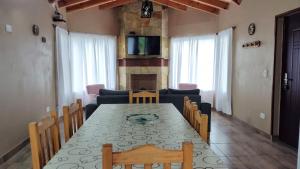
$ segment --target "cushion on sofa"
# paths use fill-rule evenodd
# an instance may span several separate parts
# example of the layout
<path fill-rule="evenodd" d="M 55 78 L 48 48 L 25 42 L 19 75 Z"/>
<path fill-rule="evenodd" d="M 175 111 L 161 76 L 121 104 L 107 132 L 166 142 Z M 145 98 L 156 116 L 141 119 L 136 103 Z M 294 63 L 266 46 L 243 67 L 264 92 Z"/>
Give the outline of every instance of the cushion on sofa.
<path fill-rule="evenodd" d="M 98 96 L 97 97 L 97 103 L 98 105 L 105 104 L 128 104 L 129 102 L 129 96 L 127 95 L 108 95 L 100 96 L 102 95 Z"/>
<path fill-rule="evenodd" d="M 122 91 L 114 90 L 100 89 L 99 91 L 99 95 L 129 95 L 129 91 Z"/>
<path fill-rule="evenodd" d="M 184 90 L 170 89 L 169 87 L 168 92 L 168 94 L 174 94 L 189 95 L 199 95 L 200 94 L 200 90 L 199 89 L 189 90 Z"/>

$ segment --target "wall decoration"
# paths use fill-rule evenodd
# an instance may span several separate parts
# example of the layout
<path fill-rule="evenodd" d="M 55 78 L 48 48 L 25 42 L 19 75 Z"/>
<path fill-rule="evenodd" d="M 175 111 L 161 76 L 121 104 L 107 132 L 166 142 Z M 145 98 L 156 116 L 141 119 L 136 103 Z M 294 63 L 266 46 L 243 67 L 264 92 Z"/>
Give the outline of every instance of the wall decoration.
<path fill-rule="evenodd" d="M 251 23 L 248 28 L 248 31 L 249 35 L 254 35 L 256 31 L 256 25 L 253 23 Z"/>
<path fill-rule="evenodd" d="M 262 43 L 260 40 L 257 41 L 245 43 L 241 46 L 244 48 L 251 47 L 260 47 Z"/>
<path fill-rule="evenodd" d="M 39 26 L 37 25 L 33 25 L 32 27 L 32 31 L 35 36 L 38 36 L 39 34 Z"/>
<path fill-rule="evenodd" d="M 41 39 L 42 43 L 46 43 L 46 37 L 42 37 Z"/>

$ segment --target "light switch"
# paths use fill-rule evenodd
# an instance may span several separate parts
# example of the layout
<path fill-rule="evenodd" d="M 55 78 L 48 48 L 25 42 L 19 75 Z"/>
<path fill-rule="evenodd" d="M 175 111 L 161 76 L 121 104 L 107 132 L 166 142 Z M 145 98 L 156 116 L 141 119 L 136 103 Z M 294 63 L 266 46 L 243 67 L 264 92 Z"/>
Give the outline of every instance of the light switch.
<path fill-rule="evenodd" d="M 268 78 L 268 74 L 269 74 L 267 69 L 266 68 L 263 72 L 263 76 L 264 78 Z"/>
<path fill-rule="evenodd" d="M 261 119 L 265 119 L 266 117 L 266 113 L 262 112 L 259 114 L 259 116 Z"/>
<path fill-rule="evenodd" d="M 12 25 L 6 24 L 5 27 L 5 32 L 10 33 L 14 32 L 13 31 Z"/>
<path fill-rule="evenodd" d="M 51 109 L 50 106 L 47 106 L 46 108 L 46 112 L 49 113 L 50 113 Z"/>

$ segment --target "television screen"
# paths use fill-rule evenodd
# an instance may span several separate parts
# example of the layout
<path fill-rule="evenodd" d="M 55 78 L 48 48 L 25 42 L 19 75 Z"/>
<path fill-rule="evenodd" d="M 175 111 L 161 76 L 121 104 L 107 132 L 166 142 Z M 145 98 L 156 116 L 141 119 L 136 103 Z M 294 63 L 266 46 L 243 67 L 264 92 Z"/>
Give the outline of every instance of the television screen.
<path fill-rule="evenodd" d="M 128 55 L 160 55 L 160 37 L 158 36 L 128 36 L 127 39 L 127 47 Z"/>

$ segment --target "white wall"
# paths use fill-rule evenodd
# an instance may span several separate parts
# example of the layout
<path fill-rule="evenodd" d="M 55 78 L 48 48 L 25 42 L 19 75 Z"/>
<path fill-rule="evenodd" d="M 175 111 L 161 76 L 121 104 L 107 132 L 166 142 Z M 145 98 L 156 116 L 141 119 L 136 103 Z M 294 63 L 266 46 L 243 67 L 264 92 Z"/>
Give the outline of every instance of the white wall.
<path fill-rule="evenodd" d="M 210 14 L 199 11 L 194 9 L 188 8 L 188 10 L 186 11 L 180 11 L 172 9 L 168 9 L 168 14 L 169 26 L 168 24 L 169 37 L 188 36 L 196 35 L 200 35 L 215 34 L 218 30 L 218 17 L 215 15 Z"/>
<path fill-rule="evenodd" d="M 28 138 L 28 123 L 39 119 L 46 115 L 46 107 L 49 106 L 55 107 L 55 83 L 54 48 L 54 30 L 52 24 L 52 15 L 54 10 L 47 0 L 28 0 L 24 1 L 16 0 L 1 0 L 0 3 L 0 88 L 0 105 L 1 109 L 0 114 L 0 156 L 5 154 L 23 141 Z M 39 25 L 40 29 L 40 36 L 34 36 L 31 31 L 33 23 Z M 3 30 L 5 24 L 10 24 L 13 28 L 13 33 L 5 33 Z M 42 36 L 46 37 L 47 41 L 45 44 L 40 41 Z"/>
<path fill-rule="evenodd" d="M 78 32 L 87 33 L 98 34 L 115 35 L 119 35 L 119 25 L 117 13 L 117 9 L 115 9 L 99 10 L 98 7 L 94 7 L 86 10 L 82 10 L 69 13 L 67 13 L 68 23 L 69 30 L 73 32 Z"/>
<path fill-rule="evenodd" d="M 273 76 L 274 58 L 275 36 L 275 16 L 300 7 L 300 0 L 243 0 L 241 6 L 231 4 L 229 10 L 221 12 L 219 16 L 219 31 L 234 26 L 238 26 L 234 32 L 233 57 L 233 76 L 232 83 L 233 115 L 238 118 L 259 129 L 271 135 L 271 119 Z M 242 48 L 242 44 L 246 42 L 250 42 L 255 40 L 261 40 L 263 45 L 259 48 Z M 257 28 L 256 34 L 252 36 L 248 36 L 248 25 L 253 22 L 256 24 Z M 266 118 L 262 120 L 259 116 L 260 112 L 266 112 Z M 266 70 L 270 73 L 266 79 L 263 75 L 264 70 Z"/>
<path fill-rule="evenodd" d="M 233 76 L 232 83 L 233 115 L 239 119 L 268 134 L 271 134 L 271 126 L 272 116 L 271 118 L 273 77 L 275 37 L 275 16 L 277 15 L 300 7 L 300 0 L 244 0 L 240 6 L 232 3 L 228 10 L 221 10 L 220 16 L 215 16 L 190 9 L 184 12 L 169 10 L 169 36 L 176 36 L 197 35 L 206 34 L 211 34 L 233 26 L 238 26 L 234 32 L 233 57 Z M 243 43 L 255 40 L 261 40 L 263 44 L 261 48 L 251 48 L 245 49 L 241 47 Z M 253 36 L 248 36 L 248 25 L 253 22 L 257 25 L 257 33 Z M 266 113 L 266 119 L 262 119 L 258 116 L 262 112 Z M 263 75 L 264 70 L 268 70 L 268 76 L 266 79 Z"/>

